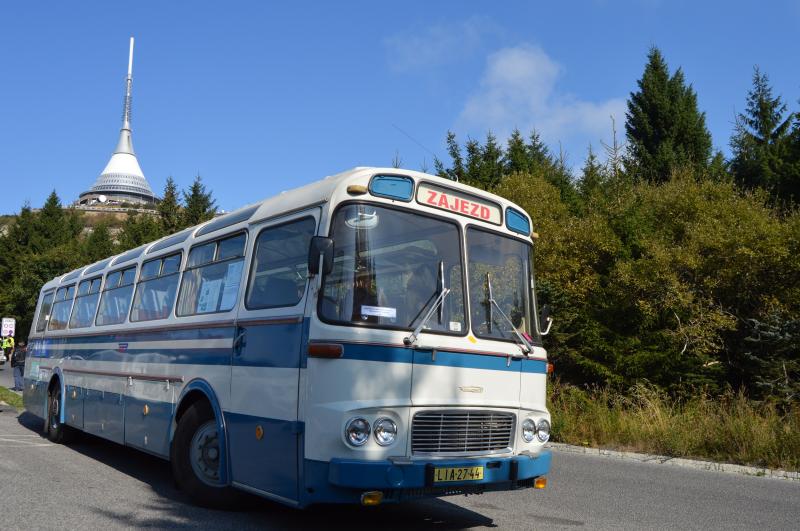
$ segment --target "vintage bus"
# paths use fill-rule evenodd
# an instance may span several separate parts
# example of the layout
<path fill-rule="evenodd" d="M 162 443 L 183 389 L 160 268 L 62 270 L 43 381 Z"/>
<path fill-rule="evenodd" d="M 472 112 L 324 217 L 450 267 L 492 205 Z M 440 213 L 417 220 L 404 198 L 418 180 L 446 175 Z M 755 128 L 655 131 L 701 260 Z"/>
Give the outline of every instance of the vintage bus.
<path fill-rule="evenodd" d="M 42 418 L 47 438 L 60 443 L 81 431 L 170 460 L 176 481 L 198 505 L 223 506 L 233 502 L 239 489 L 299 508 L 318 503 L 380 504 L 420 498 L 544 486 L 552 457 L 545 447 L 551 428 L 544 394 L 548 367 L 541 339 L 550 319 L 539 315 L 534 289 L 532 222 L 526 212 L 505 199 L 459 183 L 418 172 L 384 168 L 356 168 L 212 219 L 205 223 L 57 277 L 42 286 L 30 335 L 24 397 L 26 410 Z"/>

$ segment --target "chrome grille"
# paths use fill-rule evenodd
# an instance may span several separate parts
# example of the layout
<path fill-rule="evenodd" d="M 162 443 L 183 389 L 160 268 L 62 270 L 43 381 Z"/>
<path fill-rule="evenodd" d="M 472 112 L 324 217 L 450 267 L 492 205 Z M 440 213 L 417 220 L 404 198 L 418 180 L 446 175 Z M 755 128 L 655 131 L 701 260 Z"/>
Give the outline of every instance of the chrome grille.
<path fill-rule="evenodd" d="M 510 413 L 487 411 L 449 410 L 447 411 L 426 411 L 417 413 L 412 420 L 412 453 L 431 455 L 476 455 L 511 451 L 515 415 Z"/>

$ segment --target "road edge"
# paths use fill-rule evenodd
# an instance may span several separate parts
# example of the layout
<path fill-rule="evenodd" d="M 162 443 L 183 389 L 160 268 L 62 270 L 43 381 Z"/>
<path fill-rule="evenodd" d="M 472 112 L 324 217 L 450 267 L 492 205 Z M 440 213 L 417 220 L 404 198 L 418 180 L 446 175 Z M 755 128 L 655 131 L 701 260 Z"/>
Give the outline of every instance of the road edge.
<path fill-rule="evenodd" d="M 725 463 L 641 453 L 620 451 L 571 445 L 563 443 L 550 442 L 547 447 L 559 452 L 591 455 L 656 464 L 676 466 L 701 470 L 725 473 L 800 482 L 800 471 L 790 471 Z"/>

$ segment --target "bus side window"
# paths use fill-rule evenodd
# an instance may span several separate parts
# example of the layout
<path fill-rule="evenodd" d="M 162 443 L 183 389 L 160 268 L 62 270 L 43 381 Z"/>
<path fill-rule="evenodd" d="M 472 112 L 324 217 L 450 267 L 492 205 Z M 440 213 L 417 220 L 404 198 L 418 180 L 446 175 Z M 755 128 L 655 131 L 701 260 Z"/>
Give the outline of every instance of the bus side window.
<path fill-rule="evenodd" d="M 52 307 L 51 316 L 49 323 L 48 330 L 61 330 L 66 329 L 75 292 L 75 285 L 70 285 L 72 286 L 59 288 L 56 293 L 55 301 Z"/>
<path fill-rule="evenodd" d="M 43 332 L 47 325 L 49 319 L 55 291 L 49 291 L 43 295 L 41 306 L 37 320 L 36 329 L 37 332 Z"/>
<path fill-rule="evenodd" d="M 305 291 L 308 274 L 307 265 L 310 242 L 316 228 L 315 219 L 308 217 L 281 225 L 266 228 L 260 232 L 256 241 L 245 306 L 249 309 L 257 309 L 294 306 L 301 300 Z"/>
<path fill-rule="evenodd" d="M 121 270 L 110 273 L 106 276 L 106 281 L 100 301 L 100 306 L 95 323 L 98 326 L 123 323 L 126 319 L 131 302 L 134 284 L 133 283 L 135 276 L 136 266 L 135 266 Z"/>
<path fill-rule="evenodd" d="M 131 322 L 161 319 L 169 317 L 173 307 L 177 291 L 181 257 L 180 252 L 144 263 L 141 270 L 140 280 L 137 286 L 130 318 Z"/>
<path fill-rule="evenodd" d="M 246 233 L 239 233 L 233 236 L 196 246 L 191 249 L 187 261 L 187 266 L 183 274 L 176 312 L 177 316 L 185 316 L 229 311 L 233 308 L 238 298 L 244 260 Z"/>

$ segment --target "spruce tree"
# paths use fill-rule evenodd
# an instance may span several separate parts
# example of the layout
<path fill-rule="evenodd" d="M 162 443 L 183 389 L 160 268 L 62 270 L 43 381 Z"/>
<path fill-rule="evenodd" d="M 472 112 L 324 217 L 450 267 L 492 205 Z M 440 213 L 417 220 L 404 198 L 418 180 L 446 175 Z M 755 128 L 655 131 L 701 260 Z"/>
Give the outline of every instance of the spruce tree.
<path fill-rule="evenodd" d="M 732 154 L 731 169 L 736 181 L 745 188 L 753 188 L 760 187 L 769 190 L 778 201 L 787 201 L 800 198 L 800 165 L 796 164 L 793 155 L 792 123 L 795 118 L 795 114 L 788 111 L 780 96 L 774 96 L 767 76 L 756 65 L 752 80 L 753 85 L 748 94 L 745 112 L 737 115 L 734 133 L 731 139 Z"/>
<path fill-rule="evenodd" d="M 126 220 L 118 237 L 119 243 L 119 251 L 122 252 L 156 240 L 164 236 L 161 226 L 160 221 L 151 214 L 145 214 L 134 212 L 130 212 Z"/>
<path fill-rule="evenodd" d="M 507 142 L 507 146 L 503 160 L 504 170 L 506 174 L 519 173 L 525 173 L 529 171 L 529 162 L 527 150 L 524 139 L 519 129 L 514 129 Z"/>
<path fill-rule="evenodd" d="M 183 226 L 187 227 L 196 225 L 212 218 L 215 212 L 215 202 L 212 197 L 212 193 L 206 191 L 206 187 L 202 183 L 202 178 L 198 175 L 189 189 L 183 192 L 185 206 L 183 213 Z"/>
<path fill-rule="evenodd" d="M 689 166 L 699 174 L 705 170 L 711 157 L 712 140 L 705 123 L 705 114 L 698 110 L 696 94 L 690 85 L 686 85 L 683 73 L 680 68 L 670 77 L 668 65 L 658 48 L 652 47 L 648 54 L 648 61 L 642 77 L 638 82 L 638 92 L 631 93 L 627 104 L 626 127 L 630 158 L 640 178 L 656 183 L 666 182 L 677 168 Z"/>
<path fill-rule="evenodd" d="M 84 254 L 87 262 L 94 262 L 115 254 L 115 246 L 109 230 L 108 223 L 102 222 L 96 225 L 85 240 L 84 248 Z"/>
<path fill-rule="evenodd" d="M 588 150 L 588 154 L 582 172 L 578 187 L 579 192 L 584 201 L 585 201 L 601 188 L 604 182 L 605 178 L 603 167 L 599 162 L 590 144 Z"/>
<path fill-rule="evenodd" d="M 181 208 L 179 202 L 178 194 L 176 185 L 171 175 L 167 180 L 164 190 L 162 199 L 159 203 L 157 209 L 159 213 L 160 221 L 164 234 L 170 234 L 179 230 L 181 226 Z"/>

